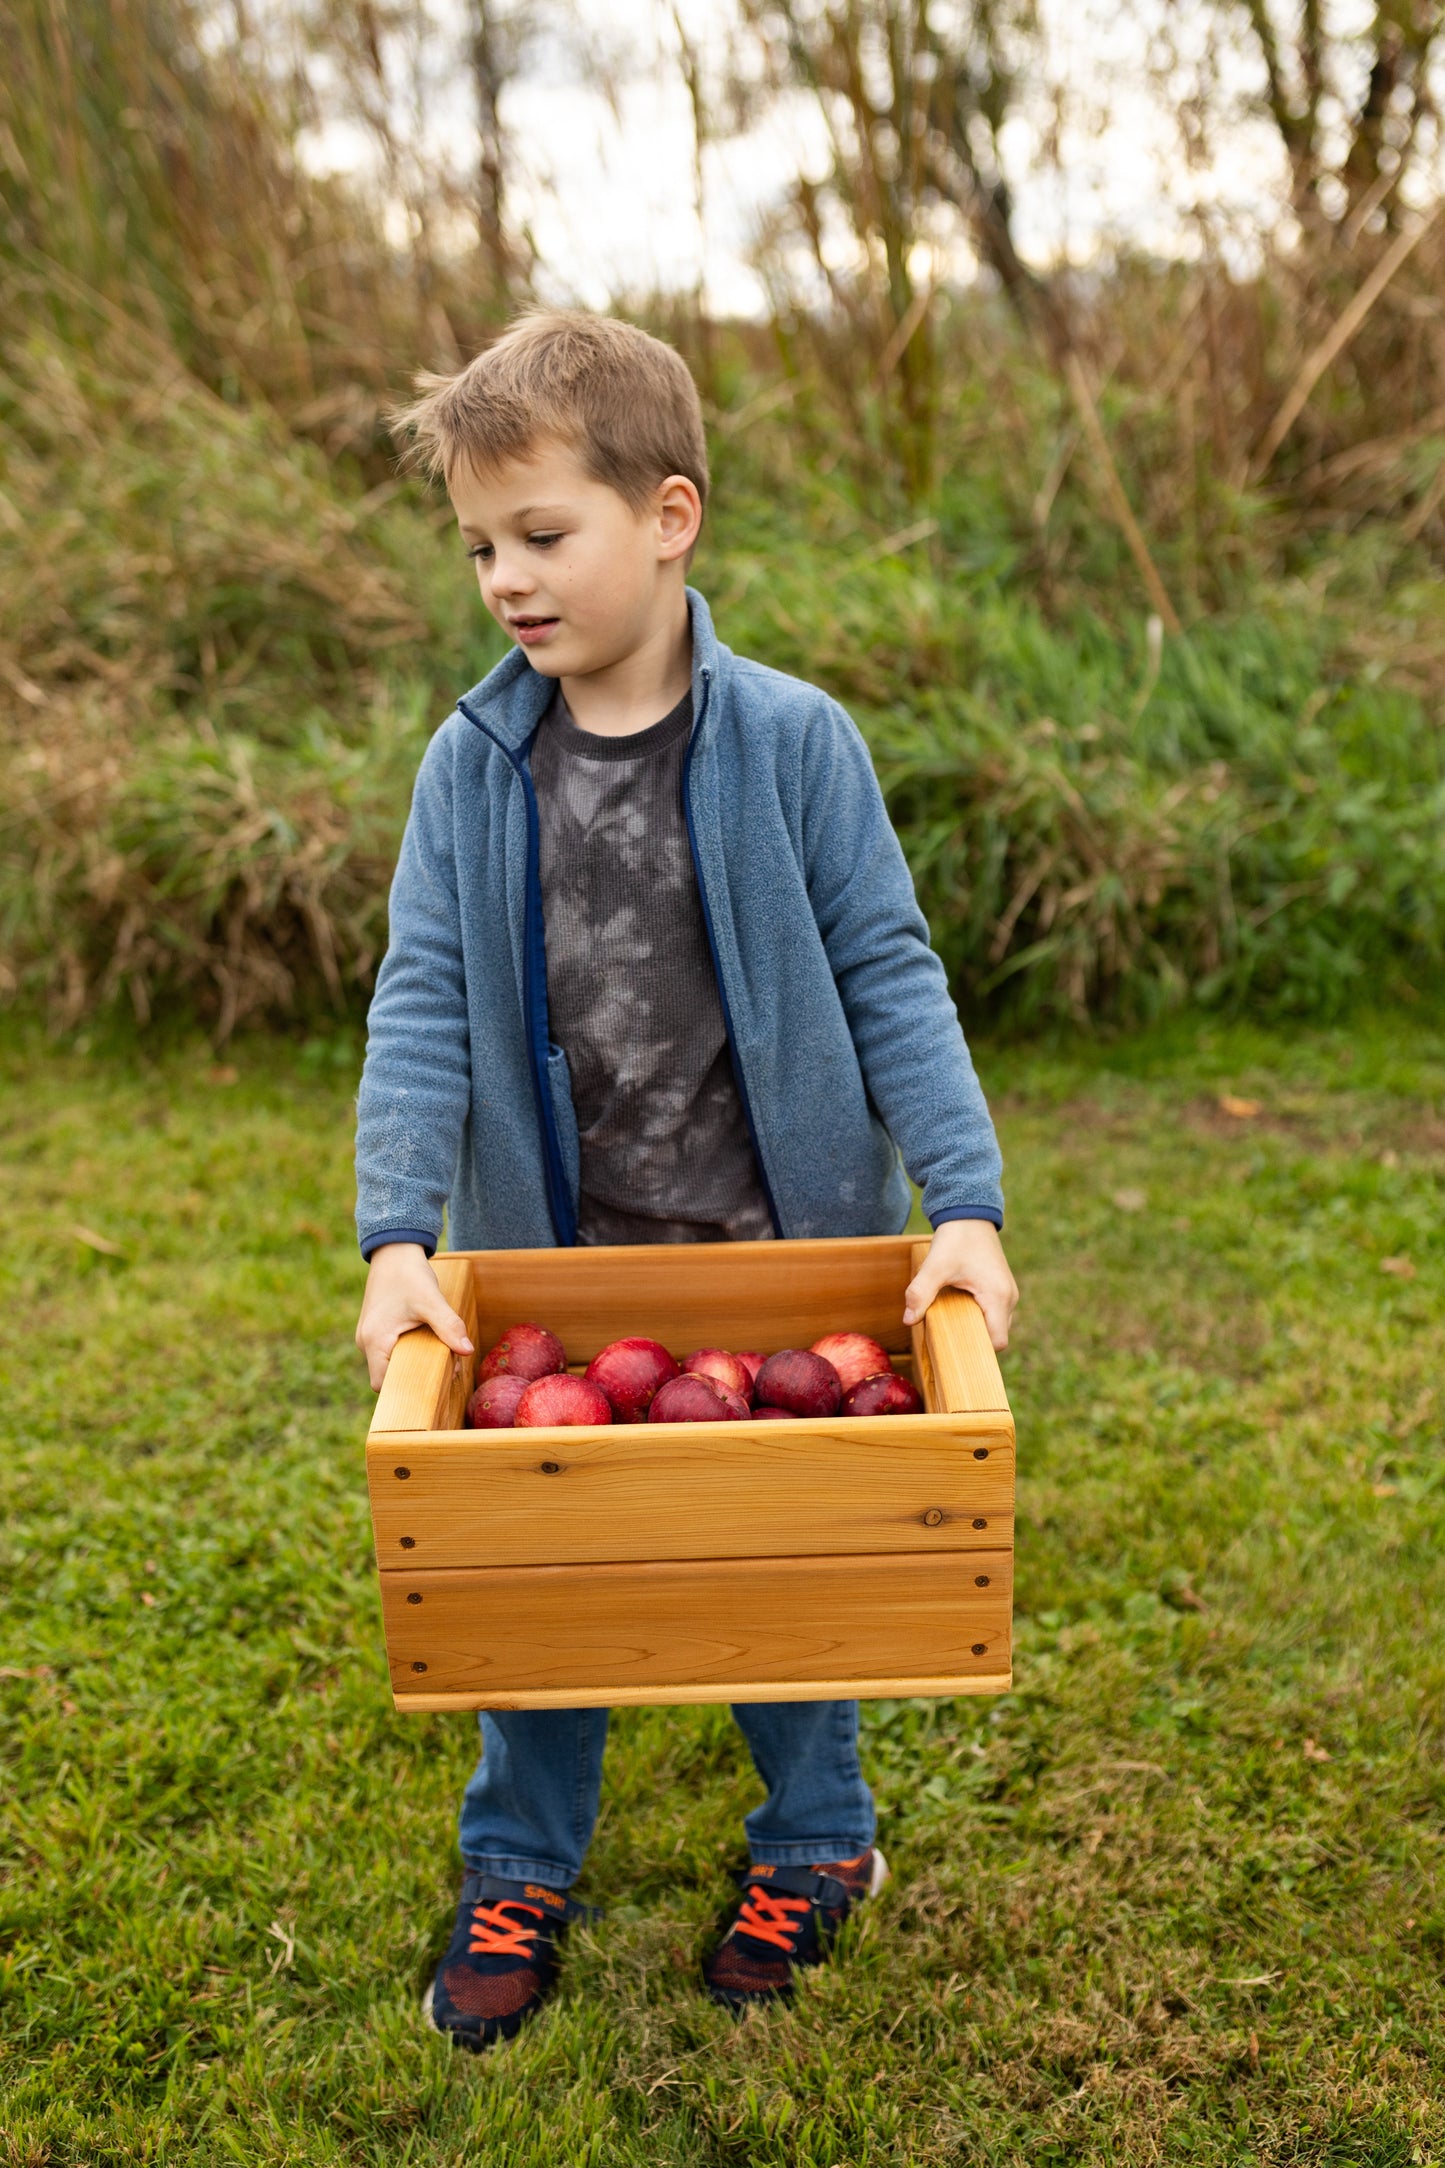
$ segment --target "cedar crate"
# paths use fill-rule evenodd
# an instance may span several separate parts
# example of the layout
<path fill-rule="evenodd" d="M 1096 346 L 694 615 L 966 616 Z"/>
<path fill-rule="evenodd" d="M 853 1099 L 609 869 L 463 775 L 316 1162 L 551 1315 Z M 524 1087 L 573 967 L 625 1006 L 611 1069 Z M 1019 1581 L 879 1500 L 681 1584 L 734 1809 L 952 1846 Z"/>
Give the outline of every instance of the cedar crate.
<path fill-rule="evenodd" d="M 945 1291 L 911 1334 L 901 1325 L 904 1289 L 927 1247 L 906 1237 L 450 1253 L 434 1260 L 439 1282 L 482 1352 L 515 1320 L 534 1319 L 559 1334 L 576 1369 L 614 1338 L 644 1334 L 682 1355 L 702 1344 L 771 1351 L 806 1346 L 831 1329 L 874 1334 L 918 1383 L 928 1412 L 904 1417 L 475 1431 L 459 1428 L 474 1376 L 426 1329 L 397 1342 L 365 1448 L 394 1705 L 403 1711 L 957 1695 L 1006 1691 L 1010 1685 L 1015 1428 L 980 1310 L 969 1296 Z"/>

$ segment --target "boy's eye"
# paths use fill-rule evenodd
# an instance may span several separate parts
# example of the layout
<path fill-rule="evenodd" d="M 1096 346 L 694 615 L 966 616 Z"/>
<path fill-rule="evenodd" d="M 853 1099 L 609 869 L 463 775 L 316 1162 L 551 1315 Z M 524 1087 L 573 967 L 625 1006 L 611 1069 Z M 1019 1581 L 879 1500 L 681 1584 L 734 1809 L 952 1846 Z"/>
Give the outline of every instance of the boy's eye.
<path fill-rule="evenodd" d="M 492 545 L 484 543 L 477 543 L 467 548 L 467 555 L 471 560 L 490 559 L 492 552 Z"/>
<path fill-rule="evenodd" d="M 560 532 L 541 532 L 529 535 L 528 540 L 532 545 L 547 549 L 562 538 Z"/>

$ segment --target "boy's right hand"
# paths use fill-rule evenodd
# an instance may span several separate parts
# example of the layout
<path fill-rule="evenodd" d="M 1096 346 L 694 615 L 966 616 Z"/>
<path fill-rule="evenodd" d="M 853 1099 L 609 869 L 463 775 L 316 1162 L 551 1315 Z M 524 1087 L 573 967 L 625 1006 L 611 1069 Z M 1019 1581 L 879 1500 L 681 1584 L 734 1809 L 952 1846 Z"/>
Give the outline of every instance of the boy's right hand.
<path fill-rule="evenodd" d="M 372 1389 L 380 1389 L 396 1342 L 403 1333 L 418 1326 L 427 1326 L 458 1356 L 471 1354 L 474 1350 L 462 1320 L 448 1304 L 421 1244 L 398 1243 L 385 1245 L 372 1254 L 355 1341 L 366 1358 Z"/>

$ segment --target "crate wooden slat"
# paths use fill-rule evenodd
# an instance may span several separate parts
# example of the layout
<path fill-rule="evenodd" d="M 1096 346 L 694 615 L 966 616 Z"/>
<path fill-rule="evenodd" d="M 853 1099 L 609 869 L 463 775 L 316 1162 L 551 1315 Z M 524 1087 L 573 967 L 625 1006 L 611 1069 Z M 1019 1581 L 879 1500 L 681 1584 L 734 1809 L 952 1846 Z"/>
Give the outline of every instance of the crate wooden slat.
<path fill-rule="evenodd" d="M 946 1290 L 912 1331 L 902 1326 L 903 1292 L 926 1248 L 900 1236 L 864 1240 L 466 1253 L 436 1259 L 439 1282 L 482 1351 L 512 1322 L 529 1317 L 558 1331 L 575 1366 L 624 1333 L 658 1338 L 680 1355 L 700 1344 L 779 1349 L 843 1328 L 873 1333 L 916 1378 L 929 1413 L 914 1417 L 471 1432 L 459 1428 L 473 1373 L 426 1330 L 405 1335 L 394 1352 L 368 1439 L 367 1462 L 394 1698 L 400 1710 L 999 1692 L 1009 1686 L 1015 1436 L 1001 1377 L 977 1304 Z"/>
<path fill-rule="evenodd" d="M 804 1347 L 845 1320 L 849 1329 L 870 1333 L 891 1351 L 905 1352 L 911 1343 L 901 1320 L 900 1259 L 912 1255 L 906 1238 L 877 1237 L 842 1243 L 833 1240 L 744 1242 L 720 1245 L 654 1245 L 476 1253 L 479 1346 L 491 1345 L 511 1322 L 533 1318 L 544 1324 L 560 1302 L 566 1313 L 565 1343 L 571 1359 L 584 1362 L 621 1332 L 658 1339 L 681 1354 L 702 1345 L 743 1348 L 760 1344 L 744 1335 L 767 1322 L 769 1348 Z M 717 1265 L 721 1252 L 731 1252 L 722 1271 Z"/>
<path fill-rule="evenodd" d="M 1013 1542 L 1013 1434 L 995 1415 L 919 1419 L 906 1438 L 882 1438 L 861 1422 L 842 1420 L 731 1425 L 725 1457 L 699 1451 L 693 1425 L 631 1425 L 608 1431 L 553 1432 L 503 1431 L 372 1435 L 366 1453 L 378 1557 L 384 1570 L 395 1567 L 456 1568 L 486 1560 L 498 1566 L 771 1555 L 779 1549 L 779 1513 L 760 1509 L 771 1485 L 777 1498 L 799 1501 L 787 1511 L 787 1548 L 794 1555 L 990 1549 Z"/>
<path fill-rule="evenodd" d="M 890 1680 L 873 1678 L 833 1679 L 816 1689 L 791 1682 L 745 1681 L 714 1687 L 691 1681 L 594 1691 L 572 1688 L 549 1691 L 538 1689 L 520 1693 L 484 1692 L 392 1694 L 394 1706 L 400 1714 L 475 1711 L 479 1709 L 664 1706 L 833 1700 L 948 1698 L 973 1695 L 993 1695 L 1010 1690 L 1011 1673 L 989 1672 L 972 1677 L 949 1674 L 933 1674 Z"/>
<path fill-rule="evenodd" d="M 658 1689 L 683 1681 L 737 1701 L 748 1683 L 830 1688 L 840 1678 L 873 1680 L 873 1691 L 908 1694 L 911 1680 L 931 1675 L 997 1678 L 1007 1663 L 1012 1557 L 1009 1551 L 499 1568 L 385 1575 L 383 1601 L 394 1690 L 399 1694 L 489 1692 L 566 1692 L 578 1705 L 607 1704 L 623 1689 Z"/>

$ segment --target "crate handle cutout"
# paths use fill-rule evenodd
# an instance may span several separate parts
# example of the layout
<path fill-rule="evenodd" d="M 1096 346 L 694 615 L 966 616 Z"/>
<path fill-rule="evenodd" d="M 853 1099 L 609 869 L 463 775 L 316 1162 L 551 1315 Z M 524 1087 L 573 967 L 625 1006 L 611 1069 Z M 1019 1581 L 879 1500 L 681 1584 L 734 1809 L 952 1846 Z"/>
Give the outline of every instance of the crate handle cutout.
<path fill-rule="evenodd" d="M 457 1357 L 428 1327 L 418 1327 L 406 1333 L 396 1342 L 379 1395 L 372 1428 L 392 1432 L 443 1430 L 459 1428 L 470 1387 L 470 1365 Z M 440 1257 L 433 1264 L 443 1296 L 462 1319 L 475 1345 L 477 1330 L 476 1294 L 470 1261 L 460 1257 Z"/>

